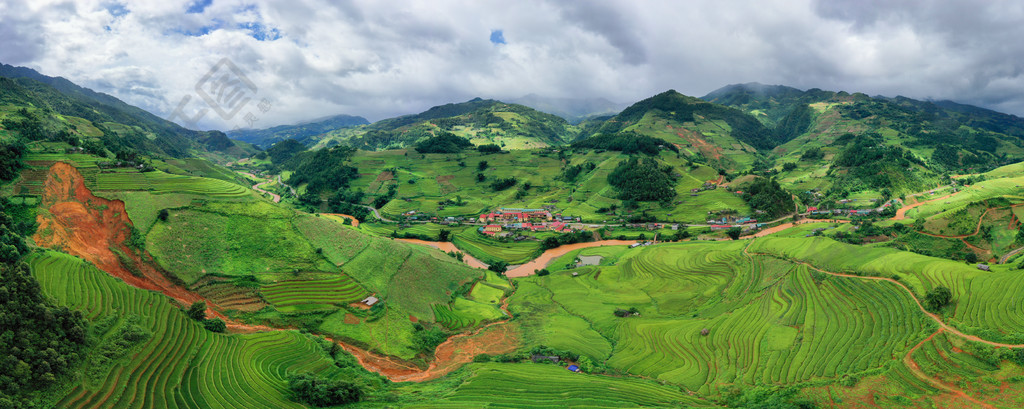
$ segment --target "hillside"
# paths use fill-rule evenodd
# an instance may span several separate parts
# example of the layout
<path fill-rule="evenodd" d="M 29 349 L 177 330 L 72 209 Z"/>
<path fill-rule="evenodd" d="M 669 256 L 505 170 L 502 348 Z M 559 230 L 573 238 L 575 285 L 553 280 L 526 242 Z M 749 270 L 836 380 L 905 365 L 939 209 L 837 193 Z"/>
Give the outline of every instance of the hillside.
<path fill-rule="evenodd" d="M 46 76 L 27 68 L 0 64 L 0 119 L 9 121 L 3 128 L 8 129 L 19 123 L 36 129 L 25 129 L 33 134 L 28 139 L 57 141 L 71 134 L 83 143 L 91 141 L 98 142 L 111 156 L 124 149 L 130 149 L 137 152 L 179 158 L 197 156 L 226 161 L 251 155 L 257 150 L 247 144 L 231 140 L 223 132 L 189 130 L 110 96 L 78 86 L 63 78 Z M 20 108 L 25 108 L 30 117 L 23 116 Z"/>
<path fill-rule="evenodd" d="M 264 129 L 246 129 L 230 131 L 226 134 L 231 138 L 266 148 L 281 140 L 290 139 L 295 139 L 309 146 L 316 144 L 319 136 L 335 130 L 370 124 L 365 118 L 359 116 L 341 115 L 337 115 L 293 125 L 282 125 Z"/>
<path fill-rule="evenodd" d="M 366 126 L 352 129 L 345 129 L 329 132 L 315 147 L 320 147 L 343 143 L 365 150 L 392 149 L 410 146 L 440 131 L 445 131 L 469 139 L 474 145 L 495 144 L 507 149 L 528 149 L 562 145 L 574 139 L 579 131 L 563 118 L 520 105 L 478 98 L 465 102 L 435 106 L 421 113 L 382 120 Z"/>

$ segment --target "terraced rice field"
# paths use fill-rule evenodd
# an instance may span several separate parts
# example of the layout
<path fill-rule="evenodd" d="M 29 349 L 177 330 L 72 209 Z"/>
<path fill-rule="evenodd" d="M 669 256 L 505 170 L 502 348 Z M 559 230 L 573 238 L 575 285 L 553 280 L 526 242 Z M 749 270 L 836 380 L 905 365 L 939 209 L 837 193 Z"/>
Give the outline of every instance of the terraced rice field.
<path fill-rule="evenodd" d="M 452 241 L 458 248 L 464 250 L 470 255 L 486 263 L 491 260 L 500 260 L 512 264 L 520 264 L 528 262 L 541 253 L 541 244 L 537 241 L 529 241 L 525 240 L 517 243 L 504 243 L 489 239 L 485 237 L 473 229 L 468 229 L 455 235 Z"/>
<path fill-rule="evenodd" d="M 684 394 L 675 388 L 640 379 L 585 375 L 571 372 L 560 366 L 540 364 L 489 364 L 472 364 L 468 369 L 470 375 L 458 388 L 442 399 L 410 404 L 408 408 L 463 408 L 488 407 L 573 408 L 700 407 L 713 406 L 708 403 Z"/>
<path fill-rule="evenodd" d="M 285 312 L 299 312 L 333 308 L 361 300 L 371 294 L 346 275 L 342 274 L 332 278 L 309 280 L 288 280 L 264 286 L 260 289 L 260 294 L 280 311 Z"/>
<path fill-rule="evenodd" d="M 313 340 L 296 332 L 281 331 L 240 335 L 215 334 L 204 329 L 171 304 L 163 295 L 130 287 L 74 257 L 54 252 L 34 253 L 27 260 L 45 292 L 62 305 L 81 310 L 92 320 L 116 314 L 140 316 L 139 324 L 153 334 L 134 354 L 118 362 L 95 384 L 83 383 L 55 397 L 55 406 L 65 408 L 200 408 L 263 407 L 296 408 L 304 407 L 286 398 L 286 376 L 298 372 L 310 372 L 333 378 L 341 374 Z"/>
<path fill-rule="evenodd" d="M 178 193 L 193 194 L 219 198 L 232 198 L 249 196 L 253 194 L 248 188 L 224 180 L 177 175 L 157 171 L 141 173 L 133 171 L 131 172 L 105 172 L 97 174 L 96 183 L 91 188 L 101 191 L 147 191 L 155 193 Z"/>
<path fill-rule="evenodd" d="M 904 289 L 886 283 L 835 277 L 818 280 L 807 267 L 768 256 L 745 256 L 742 251 L 746 242 L 692 243 L 658 245 L 624 252 L 615 266 L 574 270 L 582 273 L 574 278 L 566 271 L 521 280 L 519 292 L 512 298 L 511 309 L 531 320 L 549 321 L 547 325 L 523 325 L 528 339 L 543 339 L 557 317 L 562 326 L 575 325 L 578 337 L 559 340 L 561 347 L 585 352 L 594 348 L 594 332 L 613 346 L 605 363 L 616 369 L 677 384 L 704 394 L 719 394 L 722 386 L 733 384 L 791 384 L 866 372 L 897 360 L 929 331 L 928 321 Z M 640 316 L 619 318 L 611 314 L 616 308 L 638 307 Z M 546 298 L 564 311 L 533 307 Z M 532 289 L 526 282 L 542 287 Z"/>
<path fill-rule="evenodd" d="M 484 322 L 500 319 L 506 316 L 497 306 L 469 300 L 458 296 L 450 305 L 435 304 L 433 307 L 436 322 L 451 330 L 456 331 L 466 328 L 472 328 Z"/>
<path fill-rule="evenodd" d="M 263 308 L 267 305 L 254 289 L 235 285 L 235 284 L 228 280 L 216 279 L 212 277 L 207 277 L 192 287 L 192 291 L 223 309 L 227 309 L 250 312 L 257 311 Z"/>

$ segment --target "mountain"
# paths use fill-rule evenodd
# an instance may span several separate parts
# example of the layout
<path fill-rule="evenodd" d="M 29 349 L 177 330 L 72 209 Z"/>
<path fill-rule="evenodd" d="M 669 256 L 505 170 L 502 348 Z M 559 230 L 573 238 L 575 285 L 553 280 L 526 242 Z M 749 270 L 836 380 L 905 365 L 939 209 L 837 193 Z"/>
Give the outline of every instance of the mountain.
<path fill-rule="evenodd" d="M 727 86 L 706 95 L 703 99 L 737 108 L 754 116 L 766 124 L 783 125 L 787 116 L 797 112 L 802 114 L 808 126 L 793 130 L 798 133 L 790 140 L 774 148 L 774 153 L 783 157 L 800 153 L 813 147 L 826 148 L 847 133 L 878 135 L 884 143 L 906 148 L 938 170 L 960 171 L 975 168 L 988 169 L 1020 160 L 1024 155 L 1024 119 L 978 107 L 947 101 L 922 101 L 904 97 L 870 97 L 861 93 L 836 92 L 813 89 L 803 91 L 793 88 L 752 83 Z"/>
<path fill-rule="evenodd" d="M 94 138 L 113 154 L 125 149 L 179 158 L 197 156 L 203 156 L 223 161 L 250 155 L 256 150 L 248 144 L 233 141 L 220 131 L 200 131 L 190 130 L 126 103 L 112 96 L 81 87 L 61 77 L 49 77 L 28 68 L 0 64 L 0 103 L 12 109 L 3 116 L 8 125 L 41 123 L 37 138 L 52 138 L 65 132 L 79 137 Z M 22 113 L 18 108 L 26 108 Z"/>
<path fill-rule="evenodd" d="M 461 103 L 452 103 L 433 107 L 421 113 L 387 119 L 362 127 L 332 131 L 319 142 L 318 147 L 344 143 L 366 150 L 402 148 L 434 135 L 441 130 L 469 139 L 474 145 L 497 144 L 506 149 L 526 149 L 562 145 L 572 141 L 579 133 L 578 128 L 570 124 L 563 118 L 524 106 L 488 99 L 477 98 Z"/>
<path fill-rule="evenodd" d="M 336 115 L 293 125 L 282 125 L 264 129 L 246 129 L 228 132 L 228 136 L 234 139 L 254 144 L 265 148 L 279 141 L 286 139 L 295 139 L 307 145 L 313 145 L 317 140 L 316 136 L 325 134 L 338 129 L 355 127 L 370 124 L 367 120 L 361 116 L 341 115 Z"/>
<path fill-rule="evenodd" d="M 627 106 L 626 104 L 615 103 L 603 98 L 556 98 L 544 97 L 534 94 L 529 94 L 519 98 L 511 100 L 509 102 L 530 107 L 537 110 L 562 117 L 572 124 L 576 125 L 590 118 L 603 116 L 614 115 Z"/>
<path fill-rule="evenodd" d="M 778 143 L 769 128 L 743 111 L 684 95 L 672 89 L 633 104 L 599 125 L 588 124 L 585 129 L 592 129 L 591 136 L 623 134 L 627 137 L 634 135 L 660 139 L 680 149 L 681 153 L 701 162 L 706 162 L 722 169 L 741 170 L 747 168 L 754 160 L 754 154 L 760 149 L 769 149 Z"/>

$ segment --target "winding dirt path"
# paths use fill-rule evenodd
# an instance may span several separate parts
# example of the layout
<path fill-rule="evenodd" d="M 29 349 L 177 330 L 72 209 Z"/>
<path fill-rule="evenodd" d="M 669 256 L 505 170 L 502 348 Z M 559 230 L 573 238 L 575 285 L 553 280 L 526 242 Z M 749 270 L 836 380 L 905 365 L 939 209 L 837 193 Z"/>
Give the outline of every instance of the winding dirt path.
<path fill-rule="evenodd" d="M 436 248 L 444 252 L 448 253 L 450 252 L 463 253 L 463 262 L 472 267 L 487 269 L 488 265 L 473 257 L 457 247 L 452 242 L 439 242 L 405 238 L 399 238 L 397 240 L 413 244 L 422 245 Z"/>
<path fill-rule="evenodd" d="M 822 269 L 804 261 L 788 259 L 769 253 L 753 253 L 748 251 L 753 242 L 752 240 L 743 250 L 744 254 L 748 255 L 760 255 L 778 258 L 791 262 L 804 265 L 814 270 L 834 276 L 876 281 L 886 281 L 894 284 L 906 291 L 915 302 L 921 312 L 930 318 L 946 331 L 958 337 L 996 347 L 1015 348 L 1024 348 L 1024 344 L 1009 344 L 985 340 L 974 335 L 965 334 L 954 327 L 947 324 L 937 315 L 926 310 L 923 305 L 914 292 L 901 282 L 888 277 L 863 276 L 833 272 Z"/>
<path fill-rule="evenodd" d="M 923 205 L 932 202 L 949 198 L 956 194 L 955 192 L 948 195 L 923 201 L 920 201 L 911 205 L 906 205 L 897 210 L 896 215 L 889 220 L 904 220 L 905 218 L 906 212 L 912 209 Z"/>
<path fill-rule="evenodd" d="M 981 407 L 994 409 L 993 405 L 985 403 L 969 395 L 962 390 L 932 377 L 928 376 L 913 359 L 912 355 L 922 346 L 926 343 L 931 341 L 935 336 L 945 332 L 945 328 L 941 328 L 911 348 L 903 358 L 903 362 L 914 376 L 938 389 L 943 390 L 957 397 L 971 402 Z"/>
<path fill-rule="evenodd" d="M 545 251 L 542 255 L 527 263 L 518 266 L 506 272 L 506 276 L 512 278 L 525 277 L 535 274 L 534 270 L 544 269 L 552 261 L 556 258 L 575 250 L 593 247 L 621 245 L 631 245 L 637 243 L 637 241 L 621 240 L 604 240 L 600 241 L 578 243 L 560 246 L 556 248 Z"/>

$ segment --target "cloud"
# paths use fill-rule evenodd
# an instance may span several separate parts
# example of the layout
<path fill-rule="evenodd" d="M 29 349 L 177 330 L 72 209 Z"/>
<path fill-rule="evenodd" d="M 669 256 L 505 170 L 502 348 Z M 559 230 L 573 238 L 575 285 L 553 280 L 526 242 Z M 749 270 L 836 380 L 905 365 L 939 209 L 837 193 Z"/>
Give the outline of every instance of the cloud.
<path fill-rule="evenodd" d="M 979 3 L 971 0 L 890 2 L 886 1 L 840 2 L 805 0 L 652 2 L 636 3 L 608 1 L 580 3 L 533 0 L 518 2 L 403 2 L 400 7 L 369 0 L 296 0 L 287 3 L 245 0 L 35 1 L 14 0 L 0 3 L 0 34 L 5 40 L 0 62 L 30 66 L 48 75 L 59 75 L 167 117 L 184 97 L 192 97 L 186 114 L 206 109 L 193 86 L 220 60 L 228 57 L 257 88 L 251 104 L 230 120 L 209 112 L 196 126 L 223 129 L 249 126 L 244 113 L 252 113 L 253 126 L 266 127 L 340 113 L 363 115 L 372 120 L 420 111 L 431 106 L 475 97 L 514 98 L 531 93 L 554 97 L 598 97 L 629 103 L 671 88 L 697 97 L 726 84 L 754 81 L 795 86 L 918 98 L 950 99 L 1024 115 L 1024 41 L 1024 6 L 1002 2 Z M 256 106 L 262 99 L 270 103 L 269 111 Z"/>

